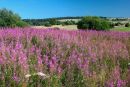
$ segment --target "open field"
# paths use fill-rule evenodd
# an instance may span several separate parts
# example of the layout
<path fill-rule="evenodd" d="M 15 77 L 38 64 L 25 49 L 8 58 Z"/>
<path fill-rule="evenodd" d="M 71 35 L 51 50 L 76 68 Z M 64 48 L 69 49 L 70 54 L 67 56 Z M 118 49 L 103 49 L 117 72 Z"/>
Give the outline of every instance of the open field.
<path fill-rule="evenodd" d="M 118 31 L 130 31 L 130 27 L 119 26 L 119 27 L 114 28 L 111 30 Z"/>
<path fill-rule="evenodd" d="M 36 29 L 45 28 L 58 28 L 66 30 L 77 30 L 77 25 L 68 25 L 64 26 L 60 25 L 54 25 L 50 27 L 40 26 L 32 26 L 32 28 L 38 28 Z"/>
<path fill-rule="evenodd" d="M 128 84 L 128 64 L 130 61 L 130 32 L 124 32 L 110 31 L 106 32 L 102 31 L 74 31 L 76 30 L 71 31 L 61 30 L 39 29 L 34 29 L 29 28 L 21 29 L 15 28 L 17 29 L 10 29 L 0 30 L 0 86 L 3 87 L 129 87 Z"/>
<path fill-rule="evenodd" d="M 44 29 L 45 27 L 45 29 L 48 28 L 60 28 L 62 30 L 78 30 L 77 27 L 77 25 L 69 25 L 65 26 L 59 25 L 54 25 L 50 27 L 40 26 L 32 26 L 32 28 L 42 29 L 40 28 Z M 126 31 L 124 32 L 129 31 L 130 31 L 130 27 L 118 26 L 120 27 L 116 27 L 109 30 L 114 31 Z"/>

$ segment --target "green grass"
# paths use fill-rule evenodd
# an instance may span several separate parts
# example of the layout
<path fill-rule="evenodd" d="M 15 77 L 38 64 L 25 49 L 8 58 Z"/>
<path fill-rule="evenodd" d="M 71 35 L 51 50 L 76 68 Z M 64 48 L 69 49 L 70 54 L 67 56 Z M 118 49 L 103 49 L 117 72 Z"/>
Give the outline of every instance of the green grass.
<path fill-rule="evenodd" d="M 120 26 L 122 27 L 116 27 L 110 30 L 119 31 L 130 31 L 130 27 L 126 27 Z"/>

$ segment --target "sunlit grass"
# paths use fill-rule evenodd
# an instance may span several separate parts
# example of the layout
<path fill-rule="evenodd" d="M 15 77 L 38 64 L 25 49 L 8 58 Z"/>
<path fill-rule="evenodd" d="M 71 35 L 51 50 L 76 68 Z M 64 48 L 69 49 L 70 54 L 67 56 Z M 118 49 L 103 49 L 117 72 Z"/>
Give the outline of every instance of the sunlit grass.
<path fill-rule="evenodd" d="M 110 30 L 119 31 L 130 31 L 130 27 L 126 27 L 122 26 L 121 27 L 117 27 Z"/>

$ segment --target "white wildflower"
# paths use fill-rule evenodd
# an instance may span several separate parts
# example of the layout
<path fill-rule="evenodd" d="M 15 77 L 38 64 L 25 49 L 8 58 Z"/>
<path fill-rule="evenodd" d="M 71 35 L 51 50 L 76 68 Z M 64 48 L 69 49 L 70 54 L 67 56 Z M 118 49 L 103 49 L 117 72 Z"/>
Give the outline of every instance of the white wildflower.
<path fill-rule="evenodd" d="M 38 72 L 37 75 L 43 76 L 47 76 L 43 73 L 41 72 Z"/>
<path fill-rule="evenodd" d="M 44 78 L 49 78 L 49 76 L 41 72 L 37 72 L 39 73 L 29 74 L 25 75 L 25 78 L 28 78 L 32 76 L 36 76 L 36 75 L 40 76 Z"/>
<path fill-rule="evenodd" d="M 28 74 L 24 76 L 26 77 L 24 78 L 28 78 L 32 75 Z"/>

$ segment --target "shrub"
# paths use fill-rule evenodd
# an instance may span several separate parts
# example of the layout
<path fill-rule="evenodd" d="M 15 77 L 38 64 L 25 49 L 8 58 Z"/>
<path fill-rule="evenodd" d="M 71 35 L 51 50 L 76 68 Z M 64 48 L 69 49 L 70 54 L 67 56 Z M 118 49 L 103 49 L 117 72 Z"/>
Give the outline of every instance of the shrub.
<path fill-rule="evenodd" d="M 52 26 L 49 22 L 45 22 L 44 25 L 44 26 L 48 27 Z"/>
<path fill-rule="evenodd" d="M 114 24 L 116 25 L 114 26 L 119 26 L 124 25 L 124 23 L 118 22 Z"/>
<path fill-rule="evenodd" d="M 59 20 L 58 22 L 57 20 L 56 25 L 61 25 L 62 24 Z"/>
<path fill-rule="evenodd" d="M 20 27 L 22 27 L 28 25 L 26 23 L 22 21 L 18 14 L 16 14 L 9 10 L 5 9 L 0 9 L 0 26 L 3 27 L 17 27 L 15 26 Z"/>
<path fill-rule="evenodd" d="M 75 25 L 76 24 L 75 21 L 71 20 L 68 20 L 64 22 L 63 21 L 62 25 Z"/>
<path fill-rule="evenodd" d="M 77 23 L 78 27 L 77 25 L 78 29 L 82 29 L 95 30 L 107 30 L 111 28 L 111 24 L 110 26 L 111 23 L 106 20 L 102 19 L 98 17 L 94 17 L 88 16 L 89 17 L 84 17 L 82 20 Z"/>
<path fill-rule="evenodd" d="M 115 27 L 115 23 L 110 23 L 110 27 L 113 28 Z"/>
<path fill-rule="evenodd" d="M 56 25 L 57 20 L 55 19 L 49 19 L 48 22 L 52 25 Z"/>
<path fill-rule="evenodd" d="M 22 21 L 18 21 L 16 24 L 16 26 L 20 27 L 24 27 L 29 25 L 27 23 Z"/>
<path fill-rule="evenodd" d="M 130 27 L 130 24 L 128 22 L 127 24 L 126 22 L 125 27 Z"/>

